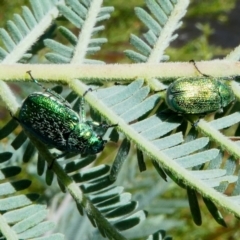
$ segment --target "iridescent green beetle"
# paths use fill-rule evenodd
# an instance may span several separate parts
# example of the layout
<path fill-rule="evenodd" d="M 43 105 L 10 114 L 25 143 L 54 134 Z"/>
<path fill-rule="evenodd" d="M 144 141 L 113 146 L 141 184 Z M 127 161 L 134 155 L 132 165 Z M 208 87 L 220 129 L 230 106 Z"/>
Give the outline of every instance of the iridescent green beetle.
<path fill-rule="evenodd" d="M 231 88 L 227 82 L 227 80 L 219 80 L 209 76 L 202 74 L 202 77 L 192 78 L 188 78 L 184 77 L 178 79 L 169 86 L 167 90 L 166 97 L 166 102 L 169 108 L 174 111 L 183 114 L 197 114 L 202 115 L 213 112 L 221 110 L 236 99 Z M 196 69 L 200 72 L 196 66 L 195 64 Z"/>
<path fill-rule="evenodd" d="M 47 145 L 58 149 L 66 153 L 73 152 L 85 155 L 89 155 L 98 153 L 103 150 L 107 141 L 102 139 L 103 136 L 106 129 L 115 125 L 109 125 L 91 121 L 85 121 L 84 101 L 83 97 L 80 108 L 80 116 L 73 110 L 68 102 L 61 96 L 48 89 L 47 88 L 45 93 L 40 92 L 36 92 L 28 96 L 24 101 L 21 107 L 17 118 L 14 117 L 21 125 L 25 129 L 31 133 L 40 140 Z M 29 71 L 30 76 L 36 83 L 40 85 L 31 75 Z M 59 156 L 66 155 L 63 154 Z"/>

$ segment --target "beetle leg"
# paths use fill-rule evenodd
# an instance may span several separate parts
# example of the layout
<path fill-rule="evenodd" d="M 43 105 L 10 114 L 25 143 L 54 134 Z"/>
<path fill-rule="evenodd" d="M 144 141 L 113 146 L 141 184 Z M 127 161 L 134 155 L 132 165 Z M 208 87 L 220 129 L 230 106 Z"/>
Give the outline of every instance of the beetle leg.
<path fill-rule="evenodd" d="M 35 79 L 33 77 L 30 70 L 28 71 L 27 72 L 33 81 L 38 85 L 44 89 L 44 91 L 49 93 L 53 96 L 62 101 L 65 105 L 69 107 L 69 103 L 67 102 L 65 98 L 64 98 L 59 94 L 58 94 L 50 89 L 48 88 L 47 88 L 40 83 Z"/>
<path fill-rule="evenodd" d="M 192 127 L 196 128 L 200 120 L 200 117 L 199 119 L 192 123 Z"/>
<path fill-rule="evenodd" d="M 209 75 L 202 73 L 196 65 L 195 61 L 192 59 L 189 61 L 191 64 L 192 62 L 195 68 L 198 72 L 199 73 L 203 76 L 206 77 L 211 77 Z"/>
<path fill-rule="evenodd" d="M 172 117 L 175 116 L 175 112 L 171 111 L 173 110 L 168 109 L 164 109 L 164 110 L 157 112 L 156 116 L 162 120 L 162 121 L 166 121 Z M 177 112 L 177 116 L 182 116 L 182 114 L 178 113 Z"/>
<path fill-rule="evenodd" d="M 84 98 L 86 94 L 90 91 L 92 91 L 92 88 L 89 88 L 89 89 L 85 91 L 81 99 L 80 105 L 79 108 L 80 122 L 86 122 L 85 106 L 85 98 Z"/>
<path fill-rule="evenodd" d="M 110 125 L 106 123 L 102 122 L 103 123 L 100 123 L 99 127 L 103 127 L 101 128 L 107 129 L 111 127 L 116 127 L 119 125 L 117 124 L 112 124 Z"/>
<path fill-rule="evenodd" d="M 83 96 L 84 98 L 88 92 L 93 91 L 92 88 L 87 89 L 84 93 Z"/>
<path fill-rule="evenodd" d="M 21 123 L 19 119 L 18 118 L 14 116 L 12 112 L 10 112 L 11 117 L 15 120 L 20 124 Z"/>
<path fill-rule="evenodd" d="M 196 128 L 200 120 L 201 119 L 205 117 L 206 115 L 207 114 L 203 114 L 199 115 L 199 118 L 197 120 L 192 123 L 192 126 Z"/>
<path fill-rule="evenodd" d="M 31 73 L 31 70 L 27 71 L 27 72 L 32 80 L 38 85 L 44 89 L 44 90 L 50 92 L 48 91 L 52 91 L 51 90 L 45 87 L 35 79 L 33 77 Z"/>
<path fill-rule="evenodd" d="M 53 165 L 57 159 L 61 158 L 67 155 L 69 152 L 63 152 L 63 153 L 58 155 L 53 158 L 52 162 L 48 165 L 48 169 L 52 169 Z"/>

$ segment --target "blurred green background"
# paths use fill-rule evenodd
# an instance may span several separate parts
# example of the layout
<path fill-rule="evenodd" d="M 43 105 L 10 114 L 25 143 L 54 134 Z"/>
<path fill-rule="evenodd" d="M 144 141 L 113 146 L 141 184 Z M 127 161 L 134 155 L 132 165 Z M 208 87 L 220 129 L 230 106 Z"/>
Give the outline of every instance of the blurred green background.
<path fill-rule="evenodd" d="M 239 16 L 240 8 L 240 0 L 216 0 L 212 1 L 204 0 L 192 0 L 187 14 L 183 19 L 182 27 L 175 32 L 180 36 L 175 40 L 165 52 L 170 56 L 170 61 L 189 61 L 190 59 L 201 60 L 207 60 L 217 58 L 222 58 L 228 54 L 232 49 L 239 45 L 240 41 L 240 20 Z M 136 6 L 146 8 L 143 0 L 134 0 L 128 1 L 126 5 L 120 0 L 104 0 L 104 6 L 114 6 L 115 10 L 112 14 L 110 20 L 104 22 L 105 27 L 105 31 L 101 32 L 102 36 L 107 37 L 109 42 L 103 45 L 102 49 L 96 58 L 102 59 L 108 63 L 130 62 L 123 53 L 124 50 L 132 48 L 129 42 L 129 37 L 132 32 L 140 37 L 146 31 L 146 27 L 139 21 L 134 12 Z M 14 13 L 21 13 L 21 6 L 26 5 L 30 6 L 28 0 L 11 1 L 1 0 L 0 17 L 0 27 L 6 27 L 6 20 L 11 20 Z"/>

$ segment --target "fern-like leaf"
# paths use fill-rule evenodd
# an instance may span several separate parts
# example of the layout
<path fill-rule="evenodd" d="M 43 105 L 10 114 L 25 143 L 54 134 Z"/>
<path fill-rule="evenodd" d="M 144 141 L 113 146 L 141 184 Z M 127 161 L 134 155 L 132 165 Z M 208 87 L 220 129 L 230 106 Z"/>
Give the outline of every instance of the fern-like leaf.
<path fill-rule="evenodd" d="M 188 6 L 188 1 L 181 1 L 175 2 L 167 1 L 163 1 L 165 2 L 153 0 L 155 1 L 146 0 L 146 4 L 148 9 L 152 15 L 151 15 L 145 10 L 141 8 L 135 8 L 135 12 L 139 19 L 146 25 L 149 30 L 144 35 L 146 42 L 141 39 L 135 35 L 131 35 L 130 42 L 140 53 L 130 50 L 125 51 L 126 55 L 135 62 L 141 62 L 156 63 L 168 60 L 168 56 L 164 56 L 164 51 L 168 46 L 170 42 L 177 38 L 177 35 L 172 36 L 174 31 L 181 26 L 181 22 L 179 22 L 185 13 L 186 12 L 181 10 Z"/>
<path fill-rule="evenodd" d="M 107 39 L 103 38 L 92 38 L 93 34 L 94 35 L 105 28 L 101 25 L 95 26 L 100 22 L 109 18 L 110 18 L 110 13 L 115 9 L 112 7 L 101 7 L 103 1 L 93 0 L 88 4 L 75 0 L 67 1 L 67 5 L 61 4 L 58 5 L 58 8 L 61 14 L 66 18 L 76 27 L 82 29 L 78 37 L 77 37 L 70 31 L 64 27 L 59 28 L 60 32 L 72 45 L 71 47 L 67 47 L 55 41 L 51 40 L 45 40 L 45 45 L 50 48 L 53 52 L 46 54 L 46 58 L 50 61 L 56 63 L 101 63 L 103 62 L 89 59 L 85 59 L 87 55 L 93 54 L 100 50 L 103 43 L 107 42 Z"/>
<path fill-rule="evenodd" d="M 54 229 L 54 225 L 51 221 L 46 221 L 47 213 L 46 206 L 33 203 L 39 198 L 39 195 L 30 193 L 28 194 L 21 194 L 21 191 L 27 190 L 31 183 L 29 180 L 20 180 L 14 181 L 10 178 L 14 176 L 16 178 L 21 171 L 21 168 L 13 166 L 6 166 L 6 161 L 10 160 L 13 155 L 6 152 L 2 152 L 1 154 L 1 160 L 0 169 L 1 175 L 0 179 L 5 181 L 0 184 L 0 210 L 2 214 L 0 216 L 1 228 L 1 232 L 6 239 L 22 239 L 40 237 L 48 231 Z M 42 237 L 42 239 L 56 239 L 57 236 L 59 240 L 64 238 L 62 234 L 53 234 L 47 237 L 48 238 Z"/>
<path fill-rule="evenodd" d="M 3 63 L 14 63 L 23 60 L 29 59 L 32 55 L 27 52 L 33 45 L 37 40 L 47 29 L 51 25 L 53 17 L 55 17 L 58 15 L 58 11 L 55 5 L 59 1 L 53 0 L 47 2 L 47 4 L 43 4 L 38 1 L 31 1 L 33 13 L 28 7 L 24 6 L 22 12 L 23 17 L 17 14 L 14 15 L 13 21 L 8 21 L 7 28 L 8 32 L 4 29 L 0 29 L 0 35 L 2 39 L 6 49 L 0 48 L 0 55 Z"/>
<path fill-rule="evenodd" d="M 137 85 L 138 81 L 126 86 L 121 86 L 118 93 L 116 85 L 115 87 L 109 89 L 109 95 L 111 95 L 113 91 L 117 96 L 121 96 L 119 102 L 114 99 L 114 104 L 110 103 L 108 98 L 107 89 L 103 90 L 105 94 L 101 94 L 101 89 L 97 91 L 98 100 L 89 98 L 94 104 L 98 111 L 103 111 L 104 108 L 107 113 L 106 117 L 111 118 L 111 122 L 121 122 L 122 130 L 128 137 L 138 145 L 138 147 L 155 159 L 169 172 L 169 169 L 176 179 L 180 178 L 182 179 L 193 187 L 199 192 L 205 195 L 208 193 L 208 197 L 220 205 L 232 212 L 238 215 L 238 206 L 233 203 L 230 198 L 219 193 L 214 188 L 221 185 L 223 182 L 227 182 L 227 185 L 237 181 L 237 177 L 232 175 L 233 171 L 229 176 L 225 170 L 219 169 L 220 165 L 215 165 L 216 175 L 209 172 L 209 175 L 204 175 L 208 173 L 208 170 L 202 170 L 200 176 L 193 170 L 188 170 L 185 168 L 195 168 L 200 165 L 208 163 L 209 168 L 213 166 L 210 162 L 223 161 L 222 155 L 218 149 L 204 149 L 203 147 L 210 142 L 208 138 L 197 139 L 177 146 L 172 146 L 172 143 L 169 144 L 172 148 L 159 151 L 162 147 L 159 143 L 163 142 L 159 137 L 163 136 L 179 126 L 179 117 L 174 117 L 171 119 L 162 121 L 158 114 L 133 124 L 128 125 L 122 122 L 131 122 L 135 121 L 155 106 L 157 98 L 153 95 L 145 100 L 141 95 L 145 91 L 140 91 L 141 85 Z M 138 99 L 134 107 L 124 108 L 120 111 L 118 107 L 117 107 L 120 103 L 132 98 L 134 94 L 134 100 Z M 224 126 L 228 126 L 234 123 L 238 122 L 238 120 L 230 120 L 231 118 L 222 120 L 225 121 Z M 138 88 L 131 97 L 131 85 L 135 86 L 135 83 Z M 235 160 L 231 160 L 232 164 L 236 164 Z M 80 84 L 74 83 L 72 84 L 76 86 Z M 178 140 L 175 144 L 179 144 Z M 170 138 L 170 136 L 164 138 Z M 109 110 L 109 105 L 111 106 Z"/>
<path fill-rule="evenodd" d="M 116 86 L 91 92 L 85 98 L 97 111 L 94 118 L 98 119 L 103 117 L 114 124 L 118 124 L 118 129 L 125 134 L 126 151 L 120 151 L 113 166 L 113 178 L 109 178 L 109 166 L 103 165 L 86 170 L 81 169 L 91 163 L 96 158 L 91 156 L 83 159 L 68 160 L 54 164 L 53 170 L 61 180 L 59 186 L 63 192 L 68 190 L 72 195 L 80 213 L 86 212 L 93 225 L 97 226 L 102 235 L 109 238 L 124 239 L 122 231 L 131 231 L 144 224 L 146 215 L 144 211 L 135 209 L 137 205 L 128 193 L 122 193 L 121 189 L 114 187 L 112 180 L 115 180 L 120 168 L 114 168 L 118 165 L 124 168 L 124 161 L 129 150 L 129 140 L 137 146 L 139 153 L 139 159 L 144 163 L 144 157 L 148 156 L 152 161 L 159 174 L 167 181 L 171 179 L 183 188 L 187 190 L 190 208 L 196 224 L 201 224 L 201 214 L 196 194 L 200 193 L 203 197 L 204 202 L 212 216 L 219 224 L 226 226 L 218 207 L 219 206 L 240 217 L 239 203 L 240 183 L 236 160 L 240 157 L 239 144 L 227 137 L 234 129 L 240 120 L 237 106 L 230 106 L 225 110 L 225 114 L 215 114 L 216 119 L 208 122 L 201 119 L 195 130 L 185 123 L 187 118 L 175 114 L 167 115 L 161 111 L 164 107 L 161 103 L 163 102 L 162 93 L 151 94 L 150 89 L 157 90 L 167 87 L 156 79 L 145 79 L 146 86 L 141 78 L 126 86 Z M 68 0 L 65 5 L 62 1 L 46 1 L 42 9 L 39 1 L 32 1 L 32 12 L 24 6 L 23 18 L 16 14 L 14 22 L 7 23 L 8 32 L 2 28 L 1 35 L 6 49 L 0 48 L 0 55 L 5 63 L 10 63 L 29 58 L 26 52 L 49 25 L 49 21 L 42 27 L 42 19 L 49 20 L 49 13 L 46 9 L 60 12 L 69 21 L 82 30 L 78 37 L 62 25 L 59 30 L 71 45 L 67 46 L 52 40 L 45 40 L 45 44 L 54 51 L 45 55 L 49 60 L 56 63 L 99 63 L 98 60 L 86 59 L 86 56 L 98 52 L 101 44 L 107 41 L 103 38 L 92 38 L 93 34 L 105 28 L 95 24 L 109 18 L 112 7 L 101 7 L 101 1 L 84 0 L 80 2 L 76 0 Z M 136 14 L 148 28 L 143 40 L 134 35 L 130 36 L 130 41 L 138 51 L 126 51 L 127 55 L 136 62 L 158 63 L 167 59 L 164 52 L 169 43 L 177 37 L 172 33 L 181 25 L 180 21 L 189 2 L 185 0 L 173 1 L 152 1 L 146 0 L 147 10 L 136 8 Z M 51 162 L 53 158 L 44 145 L 31 136 L 27 134 L 31 141 L 25 143 L 26 149 L 24 155 L 24 161 L 29 161 L 35 152 L 34 144 L 45 160 Z M 31 203 L 28 199 L 34 199 L 36 195 L 23 195 L 2 199 L 1 205 L 5 206 L 5 211 Z M 43 229 L 47 229 L 51 224 L 34 222 L 36 229 L 24 229 L 24 225 L 29 226 L 32 218 L 28 218 L 25 223 L 16 226 L 17 231 L 24 231 L 20 238 L 32 237 Z M 19 188 L 27 185 L 28 181 L 21 181 L 2 185 L 2 194 L 11 194 L 15 193 L 12 186 Z M 81 96 L 89 88 L 78 80 L 72 78 L 68 85 Z M 16 149 L 20 148 L 26 139 L 25 133 L 20 133 L 11 145 Z M 12 112 L 18 108 L 16 102 L 3 98 L 3 100 Z M 0 135 L 4 137 L 16 127 L 12 121 Z M 45 166 L 43 161 L 39 157 L 38 166 L 38 173 L 43 174 Z M 46 182 L 50 185 L 53 180 L 53 173 L 47 169 Z M 1 92 L 7 92 L 7 87 L 0 83 Z M 2 158 L 7 160 L 11 154 L 3 152 Z M 237 49 L 229 58 L 236 59 Z M 33 35 L 37 25 L 39 35 Z M 38 218 L 42 220 L 44 213 L 39 213 Z M 23 50 L 16 55 L 19 45 Z M 151 201 L 151 188 L 147 200 Z M 155 238 L 160 238 L 162 234 L 154 234 Z M 27 42 L 27 46 L 22 48 L 22 42 Z M 28 41 L 28 36 L 32 36 L 34 40 Z M 119 156 L 123 152 L 124 160 Z M 1 172 L 10 172 L 8 168 Z M 230 86 L 236 86 L 235 81 Z M 65 168 L 65 173 L 59 165 Z M 17 169 L 11 168 L 12 173 Z M 118 135 L 112 138 L 119 139 Z M 53 14 L 53 19 L 58 16 Z M 56 9 L 55 3 L 59 3 Z M 225 190 L 229 190 L 226 196 Z M 121 233 L 117 232 L 116 227 Z"/>

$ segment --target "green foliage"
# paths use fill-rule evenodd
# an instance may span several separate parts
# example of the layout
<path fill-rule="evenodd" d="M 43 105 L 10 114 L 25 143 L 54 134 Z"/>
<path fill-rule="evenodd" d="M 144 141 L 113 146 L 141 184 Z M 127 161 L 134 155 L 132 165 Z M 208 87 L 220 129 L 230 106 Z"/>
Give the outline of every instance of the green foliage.
<path fill-rule="evenodd" d="M 233 80 L 231 84 L 237 99 L 233 105 L 229 105 L 222 113 L 214 113 L 206 117 L 206 121 L 201 118 L 196 128 L 191 124 L 197 121 L 199 116 L 179 116 L 175 113 L 168 111 L 163 99 L 167 82 L 161 82 L 161 76 L 152 79 L 134 72 L 135 80 L 126 85 L 125 79 L 121 78 L 121 72 L 113 72 L 114 79 L 119 78 L 119 84 L 106 83 L 110 70 L 103 76 L 99 73 L 98 77 L 74 79 L 67 75 L 60 82 L 68 85 L 74 91 L 58 88 L 53 89 L 65 97 L 72 105 L 74 110 L 79 111 L 79 97 L 90 87 L 94 90 L 85 96 L 91 108 L 88 117 L 96 121 L 106 121 L 119 126 L 107 132 L 105 138 L 111 139 L 102 153 L 97 156 L 83 156 L 71 154 L 55 162 L 52 169 L 48 169 L 46 163 L 51 164 L 56 153 L 56 149 L 50 149 L 28 132 L 20 129 L 13 119 L 0 130 L 1 145 L 0 162 L 1 179 L 0 190 L 0 230 L 3 239 L 36 239 L 54 228 L 54 221 L 57 227 L 49 236 L 40 239 L 93 239 L 171 239 L 168 234 L 173 233 L 175 239 L 197 239 L 196 235 L 192 234 L 194 228 L 188 220 L 191 212 L 193 222 L 206 228 L 215 224 L 225 227 L 231 224 L 232 232 L 237 221 L 231 216 L 231 222 L 223 216 L 220 210 L 240 217 L 239 197 L 240 187 L 238 161 L 240 154 L 239 144 L 231 140 L 239 135 L 239 85 Z M 23 6 L 22 11 L 13 9 L 14 16 L 0 30 L 2 44 L 0 50 L 1 65 L 17 63 L 35 63 L 23 64 L 14 79 L 26 78 L 24 67 L 37 69 L 31 72 L 39 75 L 38 64 L 45 63 L 46 68 L 51 64 L 62 64 L 63 69 L 80 65 L 89 66 L 89 72 L 96 67 L 100 69 L 107 62 L 115 62 L 117 57 L 102 57 L 100 51 L 103 46 L 109 44 L 108 50 L 116 51 L 116 45 L 133 62 L 140 63 L 146 73 L 152 70 L 146 63 L 156 64 L 170 60 L 211 59 L 215 56 L 226 55 L 227 50 L 220 46 L 214 45 L 210 40 L 215 32 L 211 22 L 203 21 L 204 16 L 214 14 L 223 25 L 227 23 L 227 13 L 235 8 L 232 0 L 222 13 L 218 9 L 224 4 L 220 0 L 210 4 L 203 1 L 194 1 L 189 7 L 189 0 L 156 0 L 130 1 L 127 9 L 121 1 L 77 0 L 60 1 L 56 0 L 33 0 L 30 7 Z M 17 116 L 18 102 L 9 87 L 1 80 L 0 93 L 3 104 L 12 114 Z M 191 18 L 197 19 L 196 27 L 200 33 L 193 41 L 177 49 L 178 31 L 181 38 Z M 237 46 L 225 59 L 238 60 L 240 54 Z M 48 202 L 50 213 L 49 220 L 45 220 L 47 215 L 46 206 L 39 204 Z M 48 71 L 39 73 L 43 81 L 52 81 L 44 77 Z M 205 216 L 206 209 L 210 214 L 207 221 L 201 216 L 203 211 Z M 131 72 L 131 65 L 127 65 L 123 72 Z M 130 45 L 121 44 L 130 37 Z M 188 204 L 183 194 L 188 196 Z M 187 18 L 183 19 L 188 8 Z M 184 26 L 179 30 L 183 20 Z"/>

